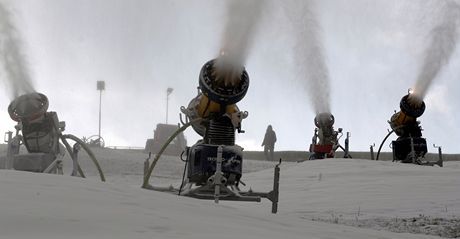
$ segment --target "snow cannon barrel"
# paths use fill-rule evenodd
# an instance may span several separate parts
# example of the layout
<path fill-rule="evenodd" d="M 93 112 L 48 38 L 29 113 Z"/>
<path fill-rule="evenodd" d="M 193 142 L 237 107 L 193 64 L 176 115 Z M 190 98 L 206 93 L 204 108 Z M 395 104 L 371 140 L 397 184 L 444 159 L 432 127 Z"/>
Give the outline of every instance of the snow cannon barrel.
<path fill-rule="evenodd" d="M 223 105 L 231 105 L 236 103 L 243 99 L 247 92 L 249 85 L 249 76 L 243 66 L 235 66 L 231 64 L 227 64 L 224 62 L 220 62 L 220 59 L 215 59 L 207 62 L 201 69 L 199 80 L 199 85 L 203 94 L 213 102 Z"/>
<path fill-rule="evenodd" d="M 425 104 L 422 100 L 415 96 L 412 96 L 410 93 L 402 98 L 400 102 L 400 111 L 395 113 L 391 118 L 389 122 L 391 127 L 395 132 L 400 137 L 403 133 L 401 129 L 405 126 L 411 125 L 416 123 L 417 118 L 424 114 L 425 108 Z"/>
<path fill-rule="evenodd" d="M 224 59 L 218 58 L 209 61 L 205 63 L 200 72 L 199 81 L 199 87 L 200 91 L 199 95 L 190 102 L 186 110 L 181 110 L 192 120 L 198 118 L 207 119 L 220 117 L 224 115 L 233 115 L 240 112 L 236 104 L 243 99 L 247 92 L 249 87 L 249 77 L 247 72 L 243 66 L 232 64 Z M 197 133 L 204 136 L 205 130 L 201 122 L 196 123 L 191 125 Z M 241 118 L 246 118 L 243 114 Z"/>
<path fill-rule="evenodd" d="M 323 133 L 330 132 L 332 135 L 333 130 L 333 126 L 335 122 L 335 120 L 334 116 L 330 113 L 320 113 L 314 118 L 314 122 L 317 128 L 322 129 Z"/>
<path fill-rule="evenodd" d="M 12 120 L 19 122 L 30 122 L 39 119 L 43 117 L 47 111 L 49 104 L 48 98 L 44 94 L 38 93 L 29 93 L 20 96 L 13 100 L 8 107 L 8 112 Z"/>

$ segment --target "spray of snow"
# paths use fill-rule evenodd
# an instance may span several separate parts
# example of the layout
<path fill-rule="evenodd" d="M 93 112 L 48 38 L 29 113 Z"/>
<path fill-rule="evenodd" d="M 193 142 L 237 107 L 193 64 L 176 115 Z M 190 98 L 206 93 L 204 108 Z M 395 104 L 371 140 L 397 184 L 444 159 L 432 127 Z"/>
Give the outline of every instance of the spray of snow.
<path fill-rule="evenodd" d="M 257 27 L 260 21 L 264 4 L 264 0 L 233 0 L 231 1 L 227 1 L 226 23 L 223 34 L 222 43 L 222 50 L 231 55 L 234 59 L 236 61 L 244 64 L 251 48 L 254 37 L 257 32 Z"/>
<path fill-rule="evenodd" d="M 20 95 L 27 93 L 35 92 L 34 88 L 29 75 L 26 62 L 20 48 L 20 37 L 11 19 L 11 15 L 7 9 L 0 3 L 0 66 L 1 64 L 0 73 L 0 78 L 4 80 L 8 90 L 9 88 L 10 99 L 13 99 Z"/>
<path fill-rule="evenodd" d="M 330 85 L 329 74 L 323 51 L 323 47 L 320 38 L 320 28 L 317 22 L 316 17 L 312 10 L 314 6 L 311 0 L 288 0 L 285 6 L 286 13 L 289 18 L 293 33 L 295 37 L 294 41 L 294 58 L 298 71 L 298 77 L 308 92 L 311 102 L 316 114 L 327 112 L 330 113 Z"/>
<path fill-rule="evenodd" d="M 434 85 L 430 90 L 425 97 L 424 101 L 430 105 L 430 111 L 439 112 L 437 113 L 446 114 L 450 114 L 448 113 L 453 111 L 452 106 L 449 102 L 449 90 L 448 86 L 439 84 L 438 85 Z"/>
<path fill-rule="evenodd" d="M 258 26 L 262 17 L 262 11 L 265 5 L 264 0 L 233 0 L 231 1 L 227 1 L 226 10 L 226 23 L 223 32 L 220 57 L 216 63 L 216 73 L 220 74 L 224 74 L 227 76 L 221 77 L 225 80 L 225 84 L 232 83 L 231 80 L 239 78 L 233 76 L 241 74 L 242 68 L 245 64 L 251 48 L 254 37 L 256 35 Z"/>
<path fill-rule="evenodd" d="M 423 100 L 433 81 L 438 75 L 442 68 L 449 63 L 451 57 L 456 47 L 458 39 L 458 26 L 460 18 L 460 7 L 455 1 L 446 1 L 441 4 L 443 4 L 439 19 L 439 23 L 430 31 L 430 42 L 424 54 L 424 59 L 414 89 L 414 96 Z"/>

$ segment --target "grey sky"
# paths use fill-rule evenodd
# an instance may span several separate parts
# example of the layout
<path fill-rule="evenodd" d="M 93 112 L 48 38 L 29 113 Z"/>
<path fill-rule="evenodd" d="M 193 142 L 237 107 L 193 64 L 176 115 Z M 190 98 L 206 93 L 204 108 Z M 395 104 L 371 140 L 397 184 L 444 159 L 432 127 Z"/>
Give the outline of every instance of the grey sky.
<path fill-rule="evenodd" d="M 49 96 L 51 110 L 58 112 L 58 116 L 67 123 L 67 132 L 81 137 L 97 134 L 98 95 L 96 88 L 96 80 L 106 80 L 106 90 L 103 96 L 103 124 L 102 133 L 107 145 L 143 146 L 147 137 L 152 137 L 155 125 L 165 121 L 166 87 L 175 89 L 170 98 L 169 122 L 178 122 L 179 107 L 187 104 L 196 94 L 199 70 L 204 63 L 218 55 L 224 23 L 224 1 L 202 0 L 141 1 L 119 0 L 16 0 L 3 2 L 10 9 L 23 39 L 23 51 L 29 63 L 31 77 L 36 90 Z M 322 29 L 321 37 L 331 80 L 331 109 L 336 119 L 336 126 L 352 133 L 351 150 L 368 150 L 369 144 L 379 144 L 389 128 L 387 121 L 395 110 L 399 110 L 399 100 L 415 82 L 437 10 L 436 0 L 318 0 L 315 11 Z M 282 10 L 283 1 L 275 1 L 266 10 L 246 65 L 251 81 L 247 96 L 238 104 L 241 110 L 249 110 L 249 117 L 242 122 L 246 133 L 237 136 L 237 143 L 248 149 L 259 149 L 267 125 L 272 124 L 278 138 L 276 149 L 288 150 L 307 150 L 312 137 L 314 112 L 308 94 L 295 74 L 296 68 L 303 66 L 294 61 L 294 35 L 289 30 L 289 22 Z M 420 120 L 429 144 L 435 143 L 444 146 L 444 152 L 460 152 L 458 144 L 459 126 L 460 57 L 458 47 L 450 62 L 435 81 L 426 98 L 427 109 Z M 0 91 L 0 131 L 13 130 L 14 123 L 8 116 L 6 109 L 10 101 L 8 94 Z M 186 134 L 190 144 L 199 138 L 190 128 Z"/>

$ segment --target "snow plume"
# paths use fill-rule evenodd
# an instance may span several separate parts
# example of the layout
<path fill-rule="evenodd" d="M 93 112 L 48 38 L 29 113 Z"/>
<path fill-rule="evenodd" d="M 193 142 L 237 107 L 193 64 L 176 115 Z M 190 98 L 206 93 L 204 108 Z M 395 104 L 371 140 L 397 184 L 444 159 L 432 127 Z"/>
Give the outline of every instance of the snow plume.
<path fill-rule="evenodd" d="M 437 77 L 443 66 L 448 64 L 457 44 L 458 38 L 458 26 L 460 18 L 460 8 L 459 4 L 453 1 L 444 1 L 442 7 L 442 9 L 439 15 L 438 22 L 430 33 L 430 41 L 425 51 L 420 73 L 419 74 L 414 89 L 414 95 L 418 98 L 423 100 L 434 79 Z"/>
<path fill-rule="evenodd" d="M 262 11 L 265 4 L 265 0 L 231 0 L 226 2 L 226 14 L 225 27 L 223 31 L 220 56 L 216 64 L 216 73 L 229 75 L 228 79 L 234 79 L 232 76 L 241 74 L 242 68 L 245 64 L 251 48 L 253 40 L 257 32 L 258 26 L 262 17 Z"/>
<path fill-rule="evenodd" d="M 308 91 L 311 102 L 316 114 L 323 113 L 330 113 L 330 85 L 329 74 L 323 51 L 323 47 L 320 38 L 320 34 L 321 30 L 317 22 L 316 17 L 313 11 L 314 6 L 312 0 L 288 0 L 285 7 L 286 13 L 290 20 L 292 31 L 295 37 L 294 41 L 294 60 L 298 70 L 297 77 Z"/>
<path fill-rule="evenodd" d="M 10 91 L 10 98 L 13 99 L 25 93 L 30 93 L 35 91 L 30 78 L 26 62 L 20 48 L 20 37 L 13 24 L 9 11 L 0 2 L 0 74 L 0 78 L 4 80 Z"/>

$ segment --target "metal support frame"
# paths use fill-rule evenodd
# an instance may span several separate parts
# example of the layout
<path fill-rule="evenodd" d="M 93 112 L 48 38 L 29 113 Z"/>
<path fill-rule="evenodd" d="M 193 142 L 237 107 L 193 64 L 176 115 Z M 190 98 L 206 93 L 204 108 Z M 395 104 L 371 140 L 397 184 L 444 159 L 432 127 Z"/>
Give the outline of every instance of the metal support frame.
<path fill-rule="evenodd" d="M 225 186 L 225 182 L 218 180 L 222 170 L 217 169 L 215 174 L 211 177 L 207 184 L 193 189 L 193 183 L 185 181 L 180 185 L 185 185 L 179 189 L 175 188 L 171 185 L 168 187 L 161 187 L 153 186 L 150 184 L 143 185 L 143 188 L 155 191 L 171 193 L 176 195 L 208 200 L 214 200 L 217 204 L 220 200 L 227 201 L 237 201 L 260 202 L 262 198 L 266 198 L 272 202 L 272 213 L 276 214 L 278 210 L 279 194 L 280 166 L 282 159 L 280 158 L 279 162 L 274 169 L 274 173 L 273 190 L 269 192 L 256 192 L 251 190 L 247 191 L 240 191 L 239 187 L 234 185 L 230 186 Z M 149 173 L 145 169 L 149 165 L 145 164 L 144 173 Z M 216 161 L 222 160 L 222 156 L 218 156 Z M 147 162 L 150 157 L 145 160 Z"/>
<path fill-rule="evenodd" d="M 43 173 L 52 174 L 56 174 L 63 175 L 63 164 L 61 159 L 55 159 L 43 172 Z"/>
<path fill-rule="evenodd" d="M 439 159 L 436 161 L 424 161 L 424 162 L 418 159 L 416 153 L 415 154 L 415 149 L 413 137 L 409 134 L 410 139 L 410 143 L 411 151 L 408 155 L 408 157 L 412 157 L 411 159 L 412 163 L 420 165 L 431 166 L 437 165 L 441 167 L 443 167 L 443 163 L 441 146 L 437 146 L 434 144 L 432 145 L 436 148 L 438 148 L 438 154 Z M 393 129 L 384 137 L 384 138 L 381 143 L 378 150 L 376 160 L 379 160 L 379 156 L 383 145 L 388 138 L 392 133 L 394 133 L 395 129 Z M 393 160 L 391 161 L 395 162 L 395 158 L 393 155 Z M 401 128 L 403 126 L 400 126 L 396 128 L 397 129 Z M 372 151 L 372 147 L 371 145 L 371 149 Z"/>
<path fill-rule="evenodd" d="M 370 144 L 370 148 L 371 160 L 375 160 L 374 154 L 374 150 L 375 144 L 374 142 L 371 146 Z"/>
<path fill-rule="evenodd" d="M 219 201 L 220 188 L 221 188 L 223 182 L 222 163 L 222 155 L 223 147 L 221 146 L 219 146 L 217 150 L 216 169 L 214 176 L 209 179 L 208 180 L 208 181 L 211 180 L 211 182 L 214 186 L 215 189 L 214 194 L 214 199 L 215 203 L 218 203 Z"/>
<path fill-rule="evenodd" d="M 70 155 L 73 162 L 73 167 L 72 171 L 71 176 L 78 176 L 78 173 L 81 177 L 86 178 L 78 162 L 78 151 L 82 148 L 87 152 L 91 159 L 94 163 L 101 177 L 101 181 L 105 181 L 105 177 L 99 164 L 93 153 L 87 145 L 81 140 L 75 136 L 71 135 L 63 135 L 61 130 L 61 126 L 59 126 L 57 135 L 64 145 L 66 149 Z M 19 151 L 22 139 L 22 136 L 17 132 L 17 136 L 11 137 L 13 132 L 7 132 L 5 135 L 5 141 L 8 142 L 8 150 L 6 159 L 5 164 L 5 169 L 12 169 L 13 167 L 15 155 L 19 155 L 20 157 Z M 61 158 L 57 158 L 51 162 L 45 169 L 40 172 L 44 173 L 50 173 L 63 174 L 63 162 Z M 76 142 L 72 149 L 66 139 L 70 139 Z M 8 140 L 6 140 L 6 136 L 8 136 Z M 56 152 L 56 158 L 58 155 Z"/>
<path fill-rule="evenodd" d="M 351 137 L 351 133 L 349 132 L 347 132 L 345 142 L 345 148 L 343 149 L 344 151 L 344 158 L 352 158 L 350 154 L 349 153 L 349 138 Z"/>
<path fill-rule="evenodd" d="M 427 160 L 426 165 L 435 166 L 433 165 L 438 165 L 439 167 L 443 167 L 443 161 L 442 152 L 442 148 L 441 146 L 437 146 L 434 144 L 433 143 L 433 147 L 438 149 L 438 161 L 434 162 L 430 162 L 428 161 Z"/>
<path fill-rule="evenodd" d="M 78 176 L 79 163 L 78 162 L 78 154 L 81 149 L 81 146 L 78 142 L 73 145 L 72 152 L 73 155 L 71 157 L 73 165 L 71 176 Z"/>
<path fill-rule="evenodd" d="M 20 143 L 20 139 L 18 135 L 14 137 L 12 137 L 13 133 L 12 131 L 9 131 L 5 133 L 4 141 L 8 144 L 7 151 L 7 155 L 5 159 L 4 164 L 2 168 L 7 169 L 12 169 L 13 167 L 13 163 L 14 161 L 13 156 L 19 154 Z"/>
<path fill-rule="evenodd" d="M 408 157 L 410 157 L 413 164 L 420 164 L 420 160 L 418 159 L 416 154 L 415 151 L 414 142 L 413 137 L 409 134 L 410 141 L 410 145 L 411 151 L 408 155 Z"/>
<path fill-rule="evenodd" d="M 443 159 L 442 154 L 442 148 L 441 146 L 437 146 L 434 144 L 433 143 L 433 147 L 438 149 L 438 155 L 439 159 L 438 159 L 441 163 L 441 168 L 442 166 Z"/>
<path fill-rule="evenodd" d="M 349 153 L 349 138 L 351 137 L 351 133 L 347 132 L 345 141 L 344 146 L 340 145 L 339 141 L 343 134 L 341 128 L 336 132 L 341 135 L 337 138 L 337 140 L 336 144 L 332 145 L 331 155 L 332 153 L 334 156 L 336 151 L 339 147 L 344 153 L 343 159 L 344 158 L 352 158 L 352 157 Z M 313 137 L 312 138 L 312 143 L 310 146 L 310 155 L 308 160 L 321 159 L 323 159 L 327 157 L 327 153 L 317 152 L 316 153 L 314 147 L 318 145 L 318 128 L 315 128 L 315 132 Z"/>

